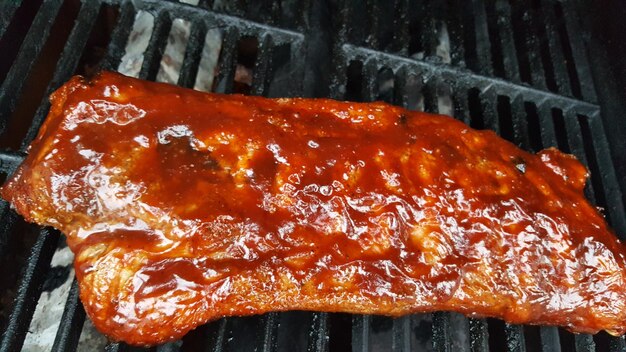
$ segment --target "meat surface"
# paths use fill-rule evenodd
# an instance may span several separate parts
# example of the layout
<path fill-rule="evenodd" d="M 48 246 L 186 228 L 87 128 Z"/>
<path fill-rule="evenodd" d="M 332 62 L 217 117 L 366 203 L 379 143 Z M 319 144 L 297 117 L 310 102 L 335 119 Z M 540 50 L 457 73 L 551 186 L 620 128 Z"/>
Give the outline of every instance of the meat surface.
<path fill-rule="evenodd" d="M 90 81 L 76 76 L 51 96 L 51 111 L 24 163 L 2 189 L 2 195 L 29 221 L 61 229 L 74 253 L 82 303 L 96 327 L 111 338 L 139 345 L 150 345 L 178 338 L 200 324 L 226 316 L 261 314 L 268 311 L 307 310 L 391 315 L 447 310 L 474 316 L 498 317 L 512 323 L 561 325 L 574 332 L 623 334 L 626 329 L 626 252 L 598 212 L 582 195 L 588 171 L 575 159 L 552 148 L 532 155 L 487 131 L 477 131 L 451 118 L 411 111 L 381 103 L 364 104 L 313 99 L 270 99 L 232 95 L 207 94 L 104 72 Z"/>

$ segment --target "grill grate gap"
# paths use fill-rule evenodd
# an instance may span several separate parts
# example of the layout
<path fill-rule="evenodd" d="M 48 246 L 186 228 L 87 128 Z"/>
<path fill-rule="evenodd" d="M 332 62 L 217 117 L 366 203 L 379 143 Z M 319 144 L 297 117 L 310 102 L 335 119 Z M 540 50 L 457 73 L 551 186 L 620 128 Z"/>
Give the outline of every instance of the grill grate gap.
<path fill-rule="evenodd" d="M 351 60 L 348 66 L 346 74 L 347 74 L 345 98 L 346 100 L 359 102 L 363 100 L 361 100 L 361 96 L 363 76 L 362 75 L 363 65 L 361 61 Z"/>
<path fill-rule="evenodd" d="M 580 115 L 577 115 L 572 117 L 577 119 L 577 123 L 580 127 L 583 151 L 587 166 L 591 174 L 587 184 L 591 184 L 593 188 L 595 197 L 595 204 L 605 209 L 603 213 L 609 223 L 612 223 L 611 216 L 612 215 L 607 206 L 607 201 L 604 192 L 604 186 L 603 186 L 601 169 L 595 156 L 595 152 L 594 141 L 592 137 L 588 119 L 588 117 Z"/>
<path fill-rule="evenodd" d="M 558 92 L 557 82 L 555 76 L 553 64 L 550 57 L 550 48 L 548 43 L 544 20 L 542 16 L 540 16 L 540 9 L 541 7 L 540 0 L 531 0 L 531 4 L 532 8 L 531 12 L 531 16 L 533 16 L 534 32 L 538 39 L 539 49 L 538 53 L 540 54 L 542 65 L 544 72 L 547 90 L 548 89 L 553 92 Z"/>
<path fill-rule="evenodd" d="M 566 66 L 573 96 L 578 98 L 583 99 L 581 88 L 580 80 L 579 80 L 571 44 L 569 39 L 565 22 L 565 18 L 562 7 L 561 2 L 555 2 L 553 5 L 555 14 L 556 26 L 564 54 L 564 63 Z"/>
<path fill-rule="evenodd" d="M 159 66 L 155 81 L 175 84 L 179 81 L 180 73 L 185 56 L 185 48 L 190 47 L 188 43 L 190 36 L 190 29 L 191 25 L 189 21 L 180 18 L 176 18 L 171 22 L 171 26 L 166 40 L 164 40 L 165 46 Z M 196 45 L 197 48 L 201 49 L 201 45 Z"/>
<path fill-rule="evenodd" d="M 486 319 L 487 323 L 488 338 L 489 350 L 497 351 L 502 350 L 502 346 L 507 346 L 507 336 L 505 332 L 505 323 L 497 319 L 490 318 Z"/>
<path fill-rule="evenodd" d="M 502 34 L 501 29 L 498 25 L 498 14 L 496 14 L 496 1 L 485 1 L 485 12 L 486 12 L 489 41 L 491 44 L 491 60 L 493 64 L 493 75 L 500 77 L 505 77 L 504 58 L 500 37 Z"/>
<path fill-rule="evenodd" d="M 20 47 L 38 10 L 41 6 L 42 0 L 36 0 L 25 4 L 20 5 L 20 1 L 12 1 L 5 5 L 15 6 L 13 16 L 9 13 L 6 14 L 11 17 L 5 17 L 1 14 L 3 21 L 0 21 L 0 52 L 3 53 L 3 60 L 0 60 L 0 82 L 5 80 L 6 76 L 18 53 Z M 10 9 L 3 8 L 2 10 L 10 12 Z"/>
<path fill-rule="evenodd" d="M 537 108 L 535 104 L 528 102 L 524 102 L 524 109 L 527 117 L 530 142 L 531 149 L 536 152 L 542 149 L 543 147 L 541 139 L 541 129 L 542 129 Z"/>
<path fill-rule="evenodd" d="M 19 148 L 20 144 L 30 127 L 32 118 L 42 99 L 47 100 L 49 94 L 46 88 L 46 84 L 51 78 L 55 70 L 54 66 L 64 47 L 64 44 L 73 26 L 73 19 L 76 18 L 78 12 L 74 5 L 69 1 L 64 1 L 61 7 L 58 11 L 65 15 L 56 17 L 50 31 L 50 35 L 46 41 L 38 57 L 30 69 L 26 76 L 22 77 L 23 83 L 23 91 L 29 92 L 20 96 L 16 96 L 17 102 L 11 116 L 5 132 L 1 140 L 0 147 L 7 147 L 14 150 Z M 66 21 L 66 17 L 71 20 Z"/>
<path fill-rule="evenodd" d="M 562 328 L 558 328 L 557 331 L 558 329 L 559 340 L 563 351 L 576 351 L 575 346 L 575 339 L 574 337 L 575 335 L 566 330 Z"/>
<path fill-rule="evenodd" d="M 557 147 L 561 150 L 566 153 L 570 153 L 570 147 L 568 143 L 566 132 L 566 127 L 564 115 L 562 109 L 552 108 L 551 113 L 554 125 L 554 130 L 556 134 Z"/>
<path fill-rule="evenodd" d="M 236 65 L 234 74 L 233 93 L 250 94 L 251 90 L 253 75 L 253 71 L 258 53 L 258 41 L 256 37 L 248 36 L 243 36 L 237 43 Z"/>
<path fill-rule="evenodd" d="M 74 26 L 61 55 L 58 62 L 51 81 L 46 89 L 46 93 L 43 96 L 40 104 L 31 120 L 29 128 L 21 142 L 20 150 L 25 151 L 30 143 L 34 140 L 39 129 L 50 107 L 49 96 L 54 90 L 60 87 L 63 83 L 69 79 L 79 63 L 80 57 L 77 53 L 82 52 L 88 40 L 92 37 L 89 33 L 94 33 L 92 29 L 97 21 L 103 16 L 99 16 L 105 11 L 100 11 L 100 4 L 94 1 L 84 2 L 81 7 L 78 16 L 83 21 L 77 21 Z"/>
<path fill-rule="evenodd" d="M 352 330 L 353 324 L 353 315 L 342 313 L 328 313 L 329 320 L 328 325 L 329 325 L 328 334 L 328 351 L 349 351 L 353 342 L 354 336 L 351 336 L 348 332 Z M 369 340 L 366 336 L 364 336 L 364 343 Z M 364 335 L 368 335 L 370 332 L 363 332 Z M 354 319 L 358 319 L 358 315 L 355 315 Z M 364 319 L 366 322 L 368 319 Z M 360 346 L 357 343 L 356 346 Z"/>
<path fill-rule="evenodd" d="M 470 126 L 475 129 L 484 129 L 485 127 L 482 108 L 479 95 L 479 91 L 477 88 L 473 88 L 468 91 L 468 105 L 470 117 Z"/>
<path fill-rule="evenodd" d="M 126 27 L 124 33 L 119 33 L 124 36 L 124 41 L 125 45 L 119 60 L 119 65 L 112 66 L 108 69 L 116 70 L 123 74 L 138 78 L 145 59 L 145 53 L 148 47 L 150 38 L 154 29 L 155 18 L 151 13 L 141 10 L 134 14 L 134 10 L 132 14 L 123 9 L 119 24 L 119 26 L 125 26 L 125 16 L 133 16 L 132 29 Z M 115 35 L 114 33 L 114 39 L 108 49 L 120 50 L 116 48 Z"/>
<path fill-rule="evenodd" d="M 512 118 L 511 102 L 509 97 L 500 95 L 497 98 L 497 112 L 501 129 L 500 136 L 513 143 L 520 144 L 515 136 Z"/>

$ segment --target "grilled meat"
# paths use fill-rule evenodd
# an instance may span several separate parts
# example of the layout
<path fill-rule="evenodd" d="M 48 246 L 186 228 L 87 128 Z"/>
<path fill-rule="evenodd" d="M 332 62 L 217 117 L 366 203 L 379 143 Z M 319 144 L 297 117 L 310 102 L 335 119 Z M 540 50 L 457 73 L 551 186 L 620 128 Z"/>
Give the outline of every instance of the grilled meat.
<path fill-rule="evenodd" d="M 111 338 L 145 346 L 175 339 L 204 322 L 226 316 L 258 314 L 271 311 L 302 310 L 394 315 L 442 310 L 456 311 L 472 316 L 498 317 L 512 323 L 561 325 L 575 332 L 607 331 L 616 335 L 626 331 L 626 250 L 607 227 L 602 215 L 582 197 L 587 171 L 576 159 L 551 148 L 533 156 L 487 131 L 477 131 L 449 117 L 409 111 L 382 103 L 360 104 L 327 100 L 283 99 L 207 94 L 104 72 L 89 82 L 77 76 L 52 95 L 52 109 L 25 161 L 1 192 L 27 220 L 63 231 L 74 254 L 81 299 L 96 327 Z"/>

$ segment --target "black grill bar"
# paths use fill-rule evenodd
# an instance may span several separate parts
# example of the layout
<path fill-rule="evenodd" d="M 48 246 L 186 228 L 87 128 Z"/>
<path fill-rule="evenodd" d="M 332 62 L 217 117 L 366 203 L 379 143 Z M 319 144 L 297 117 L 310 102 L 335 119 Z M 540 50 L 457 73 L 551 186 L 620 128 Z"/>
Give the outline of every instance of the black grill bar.
<path fill-rule="evenodd" d="M 452 340 L 451 331 L 450 312 L 434 312 L 433 315 L 433 347 L 434 351 L 443 352 L 448 352 L 452 351 Z"/>
<path fill-rule="evenodd" d="M 547 90 L 544 68 L 541 59 L 540 41 L 535 29 L 535 25 L 536 19 L 530 12 L 528 8 L 524 8 L 524 3 L 515 1 L 512 4 L 512 19 L 517 25 L 517 32 L 520 38 L 516 42 L 521 46 L 517 49 L 524 58 L 528 60 L 531 82 L 533 86 L 543 91 Z"/>
<path fill-rule="evenodd" d="M 620 336 L 622 337 L 611 337 L 609 344 L 609 348 L 611 352 L 621 352 L 626 351 L 626 342 L 624 336 Z"/>
<path fill-rule="evenodd" d="M 393 35 L 392 44 L 392 50 L 400 55 L 408 55 L 409 39 L 409 30 L 408 26 L 409 22 L 407 16 L 409 5 L 409 0 L 395 0 L 394 13 Z"/>
<path fill-rule="evenodd" d="M 465 31 L 463 23 L 464 22 L 463 9 L 466 4 L 466 0 L 448 0 L 449 6 L 447 6 L 447 16 L 446 21 L 450 46 L 451 64 L 458 67 L 466 65 L 465 60 Z"/>
<path fill-rule="evenodd" d="M 2 340 L 0 343 L 0 352 L 7 352 L 20 350 L 25 337 L 43 287 L 46 275 L 50 267 L 50 262 L 58 241 L 59 235 L 58 231 L 47 227 L 41 229 L 38 238 L 31 251 L 28 262 L 19 284 L 14 306 L 9 317 L 7 327 L 2 336 Z"/>
<path fill-rule="evenodd" d="M 13 1 L 5 1 L 0 4 L 0 38 L 2 38 L 12 19 L 14 15 L 16 10 L 21 6 L 22 0 L 17 0 Z"/>
<path fill-rule="evenodd" d="M 256 95 L 266 95 L 269 87 L 269 79 L 272 75 L 271 65 L 272 47 L 272 38 L 270 34 L 265 34 L 259 39 L 257 58 L 254 68 L 252 81 L 251 94 Z"/>
<path fill-rule="evenodd" d="M 22 91 L 25 82 L 32 68 L 42 49 L 52 27 L 58 12 L 62 4 L 62 1 L 44 1 L 37 13 L 17 55 L 12 66 L 0 88 L 0 135 L 2 135 L 7 126 L 8 120 Z"/>
<path fill-rule="evenodd" d="M 116 71 L 125 52 L 126 44 L 132 28 L 136 12 L 135 8 L 129 0 L 121 5 L 121 12 L 115 28 L 112 33 L 111 40 L 108 46 L 107 54 L 100 67 L 105 70 Z"/>
<path fill-rule="evenodd" d="M 70 78 L 75 71 L 81 55 L 76 54 L 82 52 L 98 15 L 101 5 L 98 1 L 92 0 L 85 0 L 82 4 L 74 25 L 56 67 L 53 77 L 48 86 L 40 104 L 34 116 L 31 124 L 26 135 L 21 144 L 20 150 L 25 151 L 29 144 L 34 140 L 41 125 L 50 107 L 49 96 L 53 91 L 57 89 Z"/>
<path fill-rule="evenodd" d="M 185 56 L 181 67 L 177 84 L 182 87 L 191 88 L 194 86 L 200 62 L 204 44 L 207 33 L 207 27 L 203 21 L 194 21 L 191 25 L 191 29 L 185 52 Z"/>
<path fill-rule="evenodd" d="M 596 351 L 596 346 L 592 336 L 587 334 L 582 334 L 580 335 L 575 335 L 575 346 L 576 352 L 592 352 Z"/>
<path fill-rule="evenodd" d="M 370 351 L 369 342 L 371 319 L 371 315 L 364 315 L 356 314 L 352 316 L 352 348 L 353 352 L 366 352 Z"/>
<path fill-rule="evenodd" d="M 328 350 L 329 337 L 328 336 L 328 328 L 329 320 L 328 313 L 322 312 L 316 312 L 312 314 L 312 320 L 311 325 L 309 331 L 309 340 L 307 348 L 307 352 L 322 352 Z"/>
<path fill-rule="evenodd" d="M 476 67 L 471 68 L 480 74 L 488 76 L 493 76 L 493 69 L 491 59 L 491 46 L 489 38 L 486 13 L 484 3 L 479 0 L 471 0 L 473 6 L 472 6 L 474 25 L 476 52 Z"/>
<path fill-rule="evenodd" d="M 505 331 L 507 347 L 508 351 L 513 352 L 526 352 L 525 338 L 524 337 L 523 326 L 519 325 L 510 324 L 506 323 L 505 326 Z"/>
<path fill-rule="evenodd" d="M 571 85 L 566 66 L 566 59 L 563 53 L 563 43 L 561 43 L 559 34 L 556 28 L 557 20 L 554 14 L 554 7 L 552 2 L 542 1 L 541 11 L 543 19 L 543 23 L 546 33 L 550 56 L 552 60 L 555 78 L 559 93 L 569 96 L 572 95 Z"/>
<path fill-rule="evenodd" d="M 554 327 L 548 327 L 544 326 L 540 328 L 540 334 L 541 348 L 542 352 L 557 352 L 561 351 L 560 336 L 559 338 L 558 328 Z"/>
<path fill-rule="evenodd" d="M 378 1 L 372 0 L 367 0 L 361 5 L 364 5 L 366 9 L 362 9 L 367 13 L 368 29 L 368 36 L 366 40 L 371 48 L 375 49 L 379 49 L 380 45 L 379 41 L 380 15 L 380 9 Z"/>
<path fill-rule="evenodd" d="M 179 351 L 182 345 L 182 341 L 173 341 L 175 342 L 171 342 L 160 345 L 155 348 L 156 352 L 175 352 Z"/>
<path fill-rule="evenodd" d="M 520 83 L 519 67 L 513 34 L 511 15 L 511 9 L 508 1 L 501 0 L 497 0 L 494 5 L 493 14 L 495 17 L 492 21 L 494 35 L 491 37 L 497 37 L 497 42 L 493 43 L 501 50 L 501 53 L 494 53 L 494 56 L 501 58 L 504 77 L 515 83 Z M 485 4 L 492 4 L 493 2 L 489 1 Z"/>
<path fill-rule="evenodd" d="M 392 352 L 411 351 L 411 316 L 404 316 L 393 319 L 392 332 Z"/>
<path fill-rule="evenodd" d="M 53 352 L 71 351 L 76 350 L 79 340 L 85 318 L 85 312 L 82 304 L 79 298 L 79 289 L 78 282 L 74 279 L 66 302 L 64 310 L 52 349 Z"/>
<path fill-rule="evenodd" d="M 166 11 L 159 11 L 154 17 L 154 26 L 148 46 L 144 53 L 142 65 L 139 75 L 139 78 L 145 79 L 153 81 L 156 77 L 160 66 L 160 62 L 164 52 L 167 43 L 167 39 L 171 28 L 172 21 L 168 12 Z"/>
<path fill-rule="evenodd" d="M 596 192 L 603 192 L 607 203 L 607 210 L 610 215 L 611 225 L 616 232 L 616 234 L 622 241 L 626 241 L 626 213 L 622 199 L 622 191 L 620 190 L 613 162 L 610 156 L 609 144 L 606 138 L 605 129 L 598 113 L 590 116 L 586 121 L 591 135 L 584 145 L 591 146 L 593 150 L 592 156 L 600 168 L 595 170 L 594 174 L 601 179 L 602 189 L 596 190 Z"/>
<path fill-rule="evenodd" d="M 436 54 L 436 50 L 438 43 L 438 37 L 437 39 L 438 32 L 435 21 L 433 8 L 430 2 L 423 0 L 419 0 L 417 6 L 419 10 L 420 21 L 421 23 L 420 33 L 422 49 L 425 57 L 429 56 L 433 56 Z"/>
<path fill-rule="evenodd" d="M 470 333 L 470 340 L 471 348 L 472 352 L 489 352 L 489 335 L 487 323 L 486 319 L 469 319 Z"/>
<path fill-rule="evenodd" d="M 555 5 L 557 8 L 562 10 L 562 16 L 559 18 L 565 20 L 565 27 L 568 37 L 568 44 L 570 45 L 576 71 L 580 86 L 581 93 L 584 100 L 595 103 L 597 100 L 596 92 L 593 81 L 584 41 L 588 40 L 588 35 L 584 34 L 580 27 L 578 11 L 574 11 L 575 2 L 556 2 Z"/>
<path fill-rule="evenodd" d="M 578 114 L 591 115 L 599 111 L 599 106 L 594 104 L 519 84 L 512 83 L 498 78 L 484 76 L 471 72 L 446 65 L 441 65 L 425 61 L 415 60 L 348 44 L 344 44 L 343 51 L 346 61 L 354 60 L 363 61 L 375 61 L 381 66 L 389 67 L 394 71 L 404 65 L 413 72 L 419 72 L 426 81 L 435 74 L 443 81 L 447 82 L 453 87 L 473 87 L 480 90 L 492 89 L 494 94 L 511 96 L 522 95 L 526 101 L 539 103 L 549 99 L 552 106 L 564 109 L 573 108 Z"/>

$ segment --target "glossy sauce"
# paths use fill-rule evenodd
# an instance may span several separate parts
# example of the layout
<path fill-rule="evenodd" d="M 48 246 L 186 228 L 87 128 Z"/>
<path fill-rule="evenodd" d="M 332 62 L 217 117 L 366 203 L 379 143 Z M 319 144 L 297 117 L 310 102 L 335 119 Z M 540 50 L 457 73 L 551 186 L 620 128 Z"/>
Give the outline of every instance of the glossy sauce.
<path fill-rule="evenodd" d="M 328 100 L 278 99 L 209 94 L 103 73 L 87 84 L 77 76 L 53 95 L 51 112 L 25 163 L 1 193 L 29 220 L 62 229 L 76 255 L 76 270 L 86 311 L 99 329 L 111 337 L 136 344 L 152 344 L 177 338 L 201 323 L 224 316 L 297 309 L 397 315 L 420 311 L 453 310 L 476 316 L 495 316 L 513 323 L 557 324 L 579 332 L 609 331 L 622 334 L 626 328 L 625 251 L 596 210 L 582 196 L 587 172 L 576 159 L 552 149 L 532 156 L 488 131 L 476 131 L 452 118 L 409 111 L 381 103 L 359 104 Z"/>

